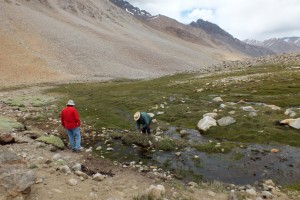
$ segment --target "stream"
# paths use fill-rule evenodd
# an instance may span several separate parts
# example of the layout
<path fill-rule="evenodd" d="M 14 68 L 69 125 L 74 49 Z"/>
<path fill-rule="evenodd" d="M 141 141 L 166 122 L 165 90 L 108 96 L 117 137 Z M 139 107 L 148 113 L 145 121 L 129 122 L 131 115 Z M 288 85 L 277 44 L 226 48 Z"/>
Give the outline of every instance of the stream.
<path fill-rule="evenodd" d="M 126 146 L 122 144 L 121 140 L 115 140 L 110 144 L 114 151 L 106 152 L 103 155 L 119 162 L 130 162 L 134 161 L 139 162 L 141 161 L 148 166 L 157 166 L 177 174 L 179 178 L 185 181 L 194 181 L 198 178 L 210 181 L 215 180 L 227 183 L 244 185 L 249 184 L 253 184 L 257 181 L 271 179 L 278 184 L 284 185 L 293 183 L 300 180 L 300 157 L 299 148 L 283 145 L 272 145 L 248 144 L 243 148 L 237 148 L 226 154 L 220 153 L 210 154 L 198 151 L 192 147 L 188 147 L 180 150 L 180 155 L 175 155 L 176 152 L 160 151 L 153 151 L 134 146 Z M 189 134 L 187 140 L 192 141 L 196 141 L 199 143 L 207 143 L 208 139 L 203 136 L 196 130 L 187 130 Z M 180 139 L 180 134 L 176 132 L 175 128 L 172 127 L 163 134 L 173 138 Z M 270 149 L 278 149 L 279 153 L 272 153 Z M 104 143 L 99 142 L 94 146 L 104 146 Z M 240 156 L 236 160 L 236 155 Z"/>

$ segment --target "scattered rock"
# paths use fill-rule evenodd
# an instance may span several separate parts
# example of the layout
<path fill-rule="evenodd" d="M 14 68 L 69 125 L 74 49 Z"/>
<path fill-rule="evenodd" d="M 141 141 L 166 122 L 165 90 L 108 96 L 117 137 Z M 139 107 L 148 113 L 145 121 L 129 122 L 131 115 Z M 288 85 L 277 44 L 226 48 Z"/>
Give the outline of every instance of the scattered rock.
<path fill-rule="evenodd" d="M 67 182 L 68 185 L 72 186 L 76 186 L 78 183 L 77 179 L 72 179 L 74 178 L 71 179 L 70 178 Z"/>
<path fill-rule="evenodd" d="M 247 106 L 245 107 L 241 107 L 242 110 L 249 112 L 256 112 L 256 110 L 251 106 Z"/>
<path fill-rule="evenodd" d="M 250 188 L 252 189 L 246 189 L 246 193 L 252 196 L 255 196 L 257 193 L 254 188 Z"/>
<path fill-rule="evenodd" d="M 188 187 L 193 188 L 198 187 L 198 184 L 194 182 L 193 183 L 192 181 L 188 183 Z"/>
<path fill-rule="evenodd" d="M 83 179 L 87 179 L 90 177 L 88 175 L 81 171 L 75 171 L 74 174 L 77 174 L 75 175 L 85 178 Z"/>
<path fill-rule="evenodd" d="M 298 119 L 287 119 L 280 121 L 280 124 L 287 125 L 288 125 L 296 129 L 300 129 L 300 118 L 296 118 Z"/>
<path fill-rule="evenodd" d="M 229 196 L 229 200 L 238 200 L 238 199 L 236 195 L 234 190 L 231 190 Z"/>
<path fill-rule="evenodd" d="M 67 174 L 68 175 L 72 173 L 70 168 L 66 165 L 60 167 L 60 171 L 62 171 L 62 172 Z"/>
<path fill-rule="evenodd" d="M 154 113 L 146 113 L 152 118 L 156 115 Z"/>
<path fill-rule="evenodd" d="M 251 117 L 255 117 L 259 115 L 255 112 L 250 112 L 249 115 Z"/>
<path fill-rule="evenodd" d="M 261 198 L 268 199 L 273 199 L 274 197 L 274 196 L 271 192 L 267 191 L 263 191 L 261 195 L 263 197 Z"/>
<path fill-rule="evenodd" d="M 98 181 L 103 181 L 106 177 L 106 176 L 99 173 L 95 173 L 97 174 L 94 174 L 92 179 Z"/>
<path fill-rule="evenodd" d="M 214 112 L 212 113 L 207 113 L 202 116 L 204 117 L 208 116 L 215 119 L 218 115 L 218 114 Z"/>
<path fill-rule="evenodd" d="M 24 164 L 24 161 L 16 154 L 12 152 L 5 148 L 0 148 L 0 166 L 4 165 L 4 164 L 8 165 L 17 164 Z"/>
<path fill-rule="evenodd" d="M 102 150 L 102 147 L 100 146 L 99 145 L 96 149 L 96 151 L 98 151 Z"/>
<path fill-rule="evenodd" d="M 271 149 L 271 152 L 274 153 L 278 153 L 280 151 L 277 149 Z"/>
<path fill-rule="evenodd" d="M 188 134 L 187 130 L 181 130 L 180 132 L 180 136 L 183 137 L 187 136 Z"/>
<path fill-rule="evenodd" d="M 206 116 L 198 122 L 197 127 L 200 129 L 198 130 L 206 131 L 212 126 L 217 126 L 216 120 L 211 117 L 207 116 Z"/>
<path fill-rule="evenodd" d="M 225 117 L 222 118 L 217 121 L 219 126 L 228 126 L 236 122 L 237 121 L 233 118 L 229 116 Z"/>
<path fill-rule="evenodd" d="M 275 105 L 265 105 L 265 107 L 271 108 L 273 110 L 281 110 L 281 108 Z"/>
<path fill-rule="evenodd" d="M 181 157 L 181 152 L 176 152 L 175 155 L 179 157 L 180 155 Z"/>
<path fill-rule="evenodd" d="M 221 97 L 217 97 L 212 100 L 214 102 L 223 102 L 223 99 Z"/>
<path fill-rule="evenodd" d="M 288 116 L 293 118 L 294 117 L 297 115 L 296 112 L 295 112 L 291 109 L 286 109 L 285 113 L 284 114 Z"/>
<path fill-rule="evenodd" d="M 165 189 L 163 185 L 151 185 L 150 188 L 146 189 L 148 190 L 146 191 L 150 198 L 155 199 L 162 199 L 165 194 Z"/>
<path fill-rule="evenodd" d="M 212 191 L 208 191 L 208 195 L 211 197 L 215 197 L 216 195 L 216 193 Z"/>
<path fill-rule="evenodd" d="M 13 135 L 10 134 L 4 134 L 0 135 L 0 144 L 3 145 L 14 143 L 15 143 L 15 138 L 11 136 Z"/>
<path fill-rule="evenodd" d="M 82 166 L 81 165 L 80 163 L 76 163 L 72 168 L 72 170 L 77 171 L 81 171 Z"/>
<path fill-rule="evenodd" d="M 234 111 L 230 111 L 229 113 L 228 111 L 228 114 L 233 115 L 237 112 Z"/>
<path fill-rule="evenodd" d="M 25 196 L 30 193 L 31 187 L 34 183 L 35 184 L 36 177 L 33 171 L 21 168 L 16 168 L 12 166 L 6 166 L 0 168 L 0 183 L 1 199 L 6 199 L 15 198 L 24 199 L 24 195 Z"/>

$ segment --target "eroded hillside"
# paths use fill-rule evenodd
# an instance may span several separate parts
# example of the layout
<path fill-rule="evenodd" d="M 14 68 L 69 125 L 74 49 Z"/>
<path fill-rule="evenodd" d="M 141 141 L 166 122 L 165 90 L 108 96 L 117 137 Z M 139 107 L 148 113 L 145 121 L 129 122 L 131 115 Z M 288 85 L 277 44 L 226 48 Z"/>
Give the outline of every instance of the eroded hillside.
<path fill-rule="evenodd" d="M 209 36 L 204 37 L 202 42 L 195 43 L 167 33 L 156 30 L 144 24 L 108 1 L 90 0 L 86 1 L 78 0 L 55 0 L 51 1 L 45 0 L 29 0 L 25 1 L 17 0 L 6 0 L 0 2 L 0 67 L 1 71 L 0 84 L 4 86 L 51 82 L 105 80 L 113 78 L 151 78 L 180 71 L 200 69 L 207 65 L 217 63 L 223 60 L 234 60 L 245 56 L 241 54 L 217 45 L 217 43 L 209 40 Z"/>

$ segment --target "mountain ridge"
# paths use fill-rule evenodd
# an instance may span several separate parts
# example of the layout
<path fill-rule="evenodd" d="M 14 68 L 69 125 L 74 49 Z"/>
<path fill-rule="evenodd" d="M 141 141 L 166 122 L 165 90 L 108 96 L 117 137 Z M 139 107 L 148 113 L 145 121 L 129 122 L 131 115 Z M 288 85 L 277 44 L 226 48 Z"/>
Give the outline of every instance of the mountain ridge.
<path fill-rule="evenodd" d="M 100 1 L 96 0 L 83 1 L 79 0 L 42 0 L 31 0 L 27 1 L 15 0 L 0 1 L 0 40 L 3 44 L 0 50 L 2 71 L 0 80 L 2 85 L 20 85 L 29 83 L 52 82 L 100 81 L 121 78 L 140 79 L 153 78 L 187 70 L 200 70 L 206 66 L 226 60 L 234 60 L 249 57 L 243 53 L 214 42 L 207 33 L 200 30 L 203 42 L 196 43 L 178 38 L 178 37 L 149 26 L 107 0 Z M 23 75 L 14 76 L 19 71 L 24 71 Z"/>
<path fill-rule="evenodd" d="M 300 37 L 285 37 L 281 38 L 273 38 L 261 41 L 250 39 L 245 40 L 243 41 L 249 44 L 271 49 L 276 53 L 280 54 L 284 53 L 288 53 L 300 51 Z"/>
<path fill-rule="evenodd" d="M 141 15 L 140 9 L 131 5 L 130 3 L 124 0 L 109 0 L 124 10 L 131 9 L 132 15 L 142 20 L 147 24 L 149 24 L 149 21 L 158 21 L 158 19 L 163 17 L 165 22 L 163 26 L 150 22 L 150 25 L 155 28 L 176 36 L 180 38 L 191 42 L 195 42 L 200 41 L 204 34 L 202 33 L 199 38 L 199 33 L 194 33 L 197 31 L 191 30 L 191 26 L 199 29 L 199 32 L 204 31 L 210 36 L 210 40 L 214 41 L 219 49 L 220 45 L 225 46 L 232 51 L 238 51 L 250 56 L 255 57 L 274 54 L 274 52 L 270 49 L 254 45 L 248 44 L 233 37 L 232 35 L 225 31 L 217 25 L 213 23 L 199 19 L 195 22 L 191 22 L 190 24 L 186 25 L 179 22 L 174 19 L 161 15 L 153 16 L 149 13 L 146 15 Z M 177 24 L 173 24 L 175 20 Z"/>

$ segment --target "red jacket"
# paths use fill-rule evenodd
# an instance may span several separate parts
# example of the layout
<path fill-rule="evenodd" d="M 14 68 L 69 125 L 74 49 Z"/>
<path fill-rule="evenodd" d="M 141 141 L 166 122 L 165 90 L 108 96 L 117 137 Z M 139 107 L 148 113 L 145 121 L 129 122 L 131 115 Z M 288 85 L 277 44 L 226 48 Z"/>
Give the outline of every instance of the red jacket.
<path fill-rule="evenodd" d="M 61 112 L 60 119 L 61 117 L 61 122 L 62 126 L 66 128 L 67 129 L 73 129 L 79 126 L 80 126 L 80 120 L 79 115 L 75 107 L 71 106 L 66 106 Z"/>

